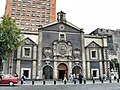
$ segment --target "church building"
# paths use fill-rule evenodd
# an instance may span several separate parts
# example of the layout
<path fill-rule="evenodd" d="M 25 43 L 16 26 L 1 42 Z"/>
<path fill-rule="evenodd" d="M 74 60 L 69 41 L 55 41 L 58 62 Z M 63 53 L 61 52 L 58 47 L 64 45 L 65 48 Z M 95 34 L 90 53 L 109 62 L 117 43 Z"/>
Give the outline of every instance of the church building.
<path fill-rule="evenodd" d="M 25 75 L 27 79 L 35 79 L 37 75 L 38 76 L 42 79 L 55 79 L 59 80 L 64 78 L 65 75 L 68 79 L 70 74 L 75 74 L 76 78 L 80 74 L 78 73 L 82 73 L 84 79 L 91 79 L 93 76 L 95 79 L 99 79 L 100 75 L 102 77 L 104 73 L 108 78 L 109 76 L 109 62 L 108 57 L 107 38 L 104 36 L 90 35 L 84 34 L 84 32 L 83 28 L 80 28 L 71 23 L 66 20 L 66 13 L 65 13 L 61 11 L 57 13 L 57 19 L 56 21 L 49 24 L 42 26 L 41 24 L 37 32 L 24 32 L 24 36 L 25 40 L 24 44 L 18 48 L 14 55 L 13 66 L 13 72 L 17 72 L 20 77 L 23 73 Z"/>

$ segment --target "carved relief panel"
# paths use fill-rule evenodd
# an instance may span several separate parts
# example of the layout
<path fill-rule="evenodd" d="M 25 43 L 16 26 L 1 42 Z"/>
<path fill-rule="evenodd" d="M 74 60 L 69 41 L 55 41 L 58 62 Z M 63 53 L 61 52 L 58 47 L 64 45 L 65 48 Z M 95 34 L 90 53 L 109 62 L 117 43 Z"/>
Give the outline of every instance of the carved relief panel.
<path fill-rule="evenodd" d="M 70 42 L 61 41 L 59 42 L 60 41 L 55 41 L 53 44 L 53 55 L 58 56 L 72 56 L 72 46 Z"/>

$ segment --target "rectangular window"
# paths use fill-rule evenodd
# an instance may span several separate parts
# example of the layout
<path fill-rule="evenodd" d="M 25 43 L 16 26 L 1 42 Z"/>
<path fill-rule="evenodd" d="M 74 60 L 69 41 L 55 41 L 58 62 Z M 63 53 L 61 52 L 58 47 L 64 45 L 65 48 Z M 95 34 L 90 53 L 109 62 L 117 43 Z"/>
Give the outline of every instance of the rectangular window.
<path fill-rule="evenodd" d="M 26 18 L 26 21 L 30 21 L 30 18 Z"/>
<path fill-rule="evenodd" d="M 91 77 L 92 75 L 91 79 L 92 77 L 95 78 L 99 78 L 99 69 L 91 69 Z"/>
<path fill-rule="evenodd" d="M 13 3 L 12 6 L 16 6 L 16 3 Z"/>
<path fill-rule="evenodd" d="M 31 19 L 32 22 L 35 22 L 35 19 Z"/>
<path fill-rule="evenodd" d="M 25 54 L 25 56 L 30 56 L 30 48 L 24 48 Z"/>
<path fill-rule="evenodd" d="M 22 16 L 25 16 L 25 13 L 22 13 Z"/>
<path fill-rule="evenodd" d="M 16 15 L 20 16 L 20 12 L 16 12 Z"/>
<path fill-rule="evenodd" d="M 17 11 L 20 11 L 20 8 L 18 8 Z"/>
<path fill-rule="evenodd" d="M 36 6 L 38 7 L 39 10 L 40 8 L 40 6 Z"/>
<path fill-rule="evenodd" d="M 97 77 L 97 70 L 93 70 L 93 77 Z"/>
<path fill-rule="evenodd" d="M 20 18 L 18 17 L 16 17 L 16 20 L 20 20 Z"/>
<path fill-rule="evenodd" d="M 22 5 L 18 4 L 19 7 Z"/>
<path fill-rule="evenodd" d="M 13 2 L 16 2 L 16 0 L 13 0 Z"/>
<path fill-rule="evenodd" d="M 24 25 L 24 22 L 21 22 L 21 25 Z"/>
<path fill-rule="evenodd" d="M 36 8 L 36 6 L 31 6 L 34 8 Z"/>
<path fill-rule="evenodd" d="M 64 38 L 64 34 L 60 34 L 60 38 Z"/>
<path fill-rule="evenodd" d="M 30 23 L 26 23 L 26 26 L 30 26 Z"/>
<path fill-rule="evenodd" d="M 64 33 L 59 33 L 59 40 L 66 40 L 66 34 Z"/>
<path fill-rule="evenodd" d="M 35 17 L 35 14 L 32 14 L 32 17 Z"/>
<path fill-rule="evenodd" d="M 92 51 L 92 58 L 96 58 L 96 51 Z"/>
<path fill-rule="evenodd" d="M 91 49 L 90 54 L 91 59 L 97 59 L 98 58 L 97 51 L 98 50 L 92 50 Z"/>
<path fill-rule="evenodd" d="M 12 8 L 13 12 L 15 9 L 16 8 Z"/>
<path fill-rule="evenodd" d="M 30 79 L 31 77 L 31 68 L 21 68 L 21 76 L 24 74 L 26 78 L 26 79 Z"/>
<path fill-rule="evenodd" d="M 24 4 L 26 1 L 27 0 L 23 0 Z"/>
<path fill-rule="evenodd" d="M 32 10 L 32 12 L 36 12 L 36 10 Z"/>
<path fill-rule="evenodd" d="M 27 14 L 27 16 L 30 16 L 30 14 Z"/>
<path fill-rule="evenodd" d="M 21 20 L 25 20 L 25 18 L 21 18 Z"/>
<path fill-rule="evenodd" d="M 26 5 L 24 4 L 21 6 L 26 7 Z"/>
<path fill-rule="evenodd" d="M 36 4 L 36 1 L 33 1 L 33 4 Z"/>
<path fill-rule="evenodd" d="M 27 12 L 30 12 L 30 10 L 27 10 Z"/>
<path fill-rule="evenodd" d="M 25 12 L 26 10 L 27 9 L 22 9 L 22 12 Z"/>
<path fill-rule="evenodd" d="M 19 25 L 19 22 L 16 22 L 16 25 Z"/>

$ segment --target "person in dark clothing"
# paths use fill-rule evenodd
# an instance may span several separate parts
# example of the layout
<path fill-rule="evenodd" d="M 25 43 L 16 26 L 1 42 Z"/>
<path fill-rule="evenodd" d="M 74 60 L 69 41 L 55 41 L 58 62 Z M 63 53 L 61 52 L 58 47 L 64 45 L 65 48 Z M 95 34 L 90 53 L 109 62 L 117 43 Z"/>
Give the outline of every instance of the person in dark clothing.
<path fill-rule="evenodd" d="M 18 75 L 15 71 L 14 76 L 17 77 L 18 77 Z"/>
<path fill-rule="evenodd" d="M 80 72 L 79 77 L 79 83 L 82 84 L 82 80 L 83 76 Z"/>
<path fill-rule="evenodd" d="M 0 80 L 2 80 L 2 76 L 0 74 Z"/>
<path fill-rule="evenodd" d="M 21 80 L 23 83 L 24 85 L 25 83 L 25 75 L 23 74 L 21 78 Z"/>
<path fill-rule="evenodd" d="M 101 75 L 99 78 L 100 81 L 102 81 Z"/>

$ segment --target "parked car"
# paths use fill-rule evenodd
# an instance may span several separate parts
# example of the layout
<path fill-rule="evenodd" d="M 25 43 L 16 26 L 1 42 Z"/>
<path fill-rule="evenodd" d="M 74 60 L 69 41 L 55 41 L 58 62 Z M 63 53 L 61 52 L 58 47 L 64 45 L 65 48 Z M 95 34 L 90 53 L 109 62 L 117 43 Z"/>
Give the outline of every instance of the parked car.
<path fill-rule="evenodd" d="M 14 75 L 8 74 L 1 74 L 0 77 L 0 84 L 9 84 L 10 86 L 14 86 L 13 85 L 18 83 L 19 82 L 19 78 L 17 77 L 12 76 Z"/>

